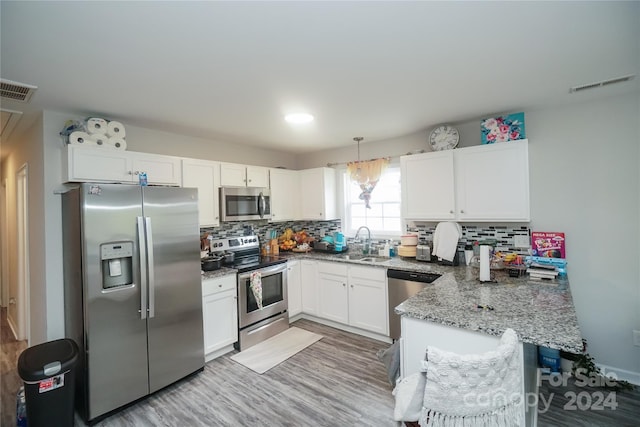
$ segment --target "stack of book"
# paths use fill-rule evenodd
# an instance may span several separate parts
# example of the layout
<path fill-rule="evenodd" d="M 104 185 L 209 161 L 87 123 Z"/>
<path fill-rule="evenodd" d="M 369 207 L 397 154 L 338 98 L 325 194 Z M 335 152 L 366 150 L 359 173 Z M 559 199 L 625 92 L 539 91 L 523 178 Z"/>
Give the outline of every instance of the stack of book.
<path fill-rule="evenodd" d="M 558 275 L 558 271 L 557 267 L 553 265 L 543 264 L 532 262 L 527 270 L 530 276 L 530 278 L 551 280 L 555 279 Z"/>

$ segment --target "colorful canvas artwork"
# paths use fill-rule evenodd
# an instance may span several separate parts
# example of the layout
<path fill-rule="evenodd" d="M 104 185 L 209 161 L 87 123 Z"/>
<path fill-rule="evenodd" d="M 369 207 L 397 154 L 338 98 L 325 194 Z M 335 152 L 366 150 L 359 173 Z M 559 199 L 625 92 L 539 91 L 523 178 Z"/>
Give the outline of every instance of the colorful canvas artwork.
<path fill-rule="evenodd" d="M 549 258 L 565 258 L 565 234 L 561 232 L 531 232 L 532 255 L 535 256 Z"/>
<path fill-rule="evenodd" d="M 481 123 L 481 144 L 489 144 L 524 139 L 526 138 L 525 131 L 524 112 L 484 119 Z"/>

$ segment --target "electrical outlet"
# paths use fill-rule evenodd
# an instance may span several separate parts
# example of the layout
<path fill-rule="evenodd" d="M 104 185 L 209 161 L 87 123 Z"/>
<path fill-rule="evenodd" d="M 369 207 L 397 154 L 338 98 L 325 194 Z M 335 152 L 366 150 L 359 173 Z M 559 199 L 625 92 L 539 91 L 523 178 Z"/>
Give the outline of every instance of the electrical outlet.
<path fill-rule="evenodd" d="M 320 237 L 325 237 L 325 233 L 326 233 L 324 228 L 321 228 L 320 231 Z"/>
<path fill-rule="evenodd" d="M 633 340 L 634 346 L 640 346 L 640 330 L 633 330 Z"/>
<path fill-rule="evenodd" d="M 528 235 L 515 235 L 514 238 L 514 246 L 520 248 L 528 248 L 530 245 L 530 239 Z"/>

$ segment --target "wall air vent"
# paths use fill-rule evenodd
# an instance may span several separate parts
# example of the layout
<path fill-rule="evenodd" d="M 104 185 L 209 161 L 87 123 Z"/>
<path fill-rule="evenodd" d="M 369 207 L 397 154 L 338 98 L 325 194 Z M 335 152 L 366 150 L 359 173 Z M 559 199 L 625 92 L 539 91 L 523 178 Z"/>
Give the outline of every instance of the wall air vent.
<path fill-rule="evenodd" d="M 35 91 L 37 87 L 32 85 L 21 83 L 5 79 L 0 79 L 0 97 L 17 101 L 24 102 L 28 102 Z"/>
<path fill-rule="evenodd" d="M 600 87 L 606 86 L 617 83 L 626 82 L 632 80 L 636 75 L 629 75 L 607 80 L 587 84 L 573 87 L 569 88 L 569 93 L 573 93 L 595 88 Z"/>

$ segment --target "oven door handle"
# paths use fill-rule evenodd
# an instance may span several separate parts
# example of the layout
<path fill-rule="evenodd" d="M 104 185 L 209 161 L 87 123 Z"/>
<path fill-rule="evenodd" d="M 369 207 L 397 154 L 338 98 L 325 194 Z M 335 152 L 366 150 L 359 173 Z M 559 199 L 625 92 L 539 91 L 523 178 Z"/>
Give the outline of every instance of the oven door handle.
<path fill-rule="evenodd" d="M 287 263 L 277 264 L 278 265 L 263 268 L 238 274 L 238 280 L 245 280 L 250 278 L 252 273 L 256 272 L 260 272 L 262 277 L 268 276 L 280 273 L 286 271 L 287 267 Z"/>

